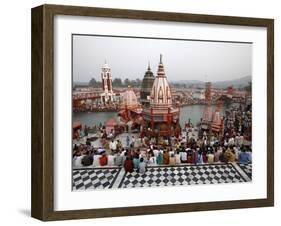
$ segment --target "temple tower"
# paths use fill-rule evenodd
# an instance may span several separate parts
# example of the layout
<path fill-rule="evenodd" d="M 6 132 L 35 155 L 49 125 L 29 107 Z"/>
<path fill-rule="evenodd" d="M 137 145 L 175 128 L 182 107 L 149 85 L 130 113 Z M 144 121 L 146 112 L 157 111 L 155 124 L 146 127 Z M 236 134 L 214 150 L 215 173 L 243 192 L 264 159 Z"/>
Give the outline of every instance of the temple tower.
<path fill-rule="evenodd" d="M 172 99 L 170 86 L 169 86 L 166 75 L 165 76 L 164 66 L 162 62 L 162 55 L 160 55 L 160 62 L 158 66 L 158 69 L 157 76 L 154 82 L 151 90 L 150 99 L 150 105 L 155 108 L 155 107 L 160 109 L 161 108 L 167 108 L 172 107 Z"/>
<path fill-rule="evenodd" d="M 222 135 L 223 133 L 223 118 L 221 114 L 222 102 L 223 101 L 218 100 L 216 106 L 215 112 L 213 113 L 212 124 L 211 123 L 212 132 L 217 133 L 215 134 Z"/>
<path fill-rule="evenodd" d="M 106 104 L 113 101 L 113 97 L 114 95 L 112 86 L 112 82 L 111 69 L 107 63 L 105 62 L 106 63 L 102 66 L 101 71 L 102 89 L 103 91 L 101 95 L 101 102 L 104 104 Z"/>
<path fill-rule="evenodd" d="M 211 100 L 211 82 L 206 82 L 205 87 L 205 106 L 204 110 L 201 124 L 201 128 L 204 130 L 208 130 L 211 122 L 212 122 L 212 117 Z"/>
<path fill-rule="evenodd" d="M 148 67 L 143 79 L 142 82 L 140 94 L 140 101 L 142 105 L 148 107 L 150 103 L 150 95 L 151 91 L 155 78 L 152 71 L 151 72 L 150 64 L 148 64 Z"/>
<path fill-rule="evenodd" d="M 149 136 L 164 136 L 179 135 L 180 131 L 179 120 L 179 108 L 173 107 L 171 90 L 165 73 L 164 66 L 162 62 L 162 55 L 160 55 L 160 61 L 158 67 L 157 75 L 155 79 L 151 90 L 150 97 L 150 105 L 145 107 L 143 111 L 143 117 L 146 124 L 144 127 L 144 133 Z"/>
<path fill-rule="evenodd" d="M 206 82 L 205 87 L 205 105 L 206 103 L 203 115 L 203 122 L 204 122 L 208 123 L 212 121 L 212 117 L 211 100 L 211 82 Z"/>

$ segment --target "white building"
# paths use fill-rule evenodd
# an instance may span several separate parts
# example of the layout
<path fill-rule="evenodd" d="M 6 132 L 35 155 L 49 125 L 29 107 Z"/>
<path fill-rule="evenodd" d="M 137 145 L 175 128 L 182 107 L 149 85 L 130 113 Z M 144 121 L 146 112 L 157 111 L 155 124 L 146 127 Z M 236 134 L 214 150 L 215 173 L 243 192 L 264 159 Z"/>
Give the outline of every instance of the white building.
<path fill-rule="evenodd" d="M 112 85 L 112 81 L 111 70 L 108 64 L 105 62 L 101 69 L 102 70 L 101 74 L 102 84 L 102 89 L 103 91 L 100 96 L 101 96 L 101 102 L 104 104 L 106 104 L 113 101 L 113 98 L 115 94 L 113 92 Z"/>
<path fill-rule="evenodd" d="M 205 90 L 202 89 L 198 90 L 199 89 L 195 90 L 192 92 L 192 97 L 196 99 L 204 100 L 205 98 Z"/>

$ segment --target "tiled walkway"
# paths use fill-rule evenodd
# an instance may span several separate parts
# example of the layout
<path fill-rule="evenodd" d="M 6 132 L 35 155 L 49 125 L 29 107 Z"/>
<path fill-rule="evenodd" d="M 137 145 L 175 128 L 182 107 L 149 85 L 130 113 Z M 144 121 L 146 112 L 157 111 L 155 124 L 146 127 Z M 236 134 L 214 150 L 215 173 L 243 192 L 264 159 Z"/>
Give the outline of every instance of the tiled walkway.
<path fill-rule="evenodd" d="M 97 168 L 75 169 L 73 171 L 73 190 L 104 189 L 112 189 L 144 187 L 175 186 L 189 185 L 206 184 L 228 183 L 251 182 L 251 172 L 252 168 L 251 164 L 246 165 L 244 164 L 232 164 L 215 164 L 193 165 L 162 166 L 149 166 L 146 173 L 142 175 L 136 172 L 130 173 L 126 173 L 122 168 Z"/>

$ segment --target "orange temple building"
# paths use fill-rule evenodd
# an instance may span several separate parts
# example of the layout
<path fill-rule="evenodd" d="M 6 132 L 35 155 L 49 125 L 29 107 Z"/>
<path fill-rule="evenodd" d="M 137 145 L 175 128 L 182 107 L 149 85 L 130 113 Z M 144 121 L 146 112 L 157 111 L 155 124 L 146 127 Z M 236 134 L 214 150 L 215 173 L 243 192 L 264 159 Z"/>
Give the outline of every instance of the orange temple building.
<path fill-rule="evenodd" d="M 125 92 L 121 93 L 121 99 L 122 101 L 120 105 L 120 109 L 119 114 L 125 122 L 134 120 L 140 117 L 142 110 L 141 106 L 134 91 L 131 87 L 128 87 L 128 88 Z"/>
<path fill-rule="evenodd" d="M 221 112 L 222 102 L 220 101 L 217 102 L 215 113 L 214 111 L 213 115 L 212 122 L 211 126 L 212 132 L 217 134 L 219 135 L 223 135 L 224 125 L 224 120 L 221 114 Z"/>
<path fill-rule="evenodd" d="M 221 114 L 222 102 L 220 99 L 218 99 L 216 104 L 216 108 L 214 112 L 212 112 L 211 103 L 211 82 L 206 82 L 205 87 L 205 106 L 203 114 L 203 116 L 201 124 L 201 129 L 207 131 L 212 132 L 218 135 L 222 135 L 223 134 L 224 126 L 224 122 L 223 118 Z"/>
<path fill-rule="evenodd" d="M 208 130 L 209 128 L 209 126 L 212 121 L 212 117 L 211 100 L 211 84 L 210 82 L 206 82 L 205 87 L 205 110 L 204 108 L 203 116 L 201 124 L 201 128 L 204 130 Z"/>

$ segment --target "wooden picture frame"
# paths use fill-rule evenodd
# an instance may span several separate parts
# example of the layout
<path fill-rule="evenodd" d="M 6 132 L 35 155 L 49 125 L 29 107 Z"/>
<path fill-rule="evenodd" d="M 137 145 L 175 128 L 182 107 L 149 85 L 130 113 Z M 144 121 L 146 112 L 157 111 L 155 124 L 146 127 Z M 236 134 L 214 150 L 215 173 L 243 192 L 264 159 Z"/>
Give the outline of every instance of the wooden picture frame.
<path fill-rule="evenodd" d="M 53 5 L 43 5 L 32 9 L 32 117 L 32 188 L 31 213 L 32 217 L 45 221 L 56 220 L 108 217 L 151 214 L 157 214 L 181 212 L 229 209 L 274 206 L 274 19 L 235 17 L 177 13 L 144 11 L 117 9 L 84 7 Z M 164 21 L 200 23 L 226 25 L 233 25 L 263 27 L 267 29 L 267 198 L 263 199 L 255 199 L 232 201 L 226 201 L 195 203 L 183 203 L 164 205 L 111 208 L 91 209 L 63 211 L 54 211 L 54 156 L 53 149 L 54 141 L 53 137 L 54 129 L 54 54 L 54 15 L 66 15 L 77 16 L 119 18 Z"/>

